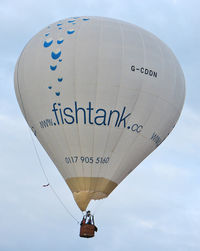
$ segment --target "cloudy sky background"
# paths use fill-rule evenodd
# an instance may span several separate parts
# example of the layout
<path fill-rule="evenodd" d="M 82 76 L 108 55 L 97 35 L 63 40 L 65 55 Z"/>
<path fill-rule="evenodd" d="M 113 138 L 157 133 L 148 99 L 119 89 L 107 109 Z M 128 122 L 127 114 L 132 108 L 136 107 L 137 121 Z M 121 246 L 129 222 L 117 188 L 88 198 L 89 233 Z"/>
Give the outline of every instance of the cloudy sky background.
<path fill-rule="evenodd" d="M 200 233 L 200 157 L 199 153 L 200 145 L 200 125 L 199 78 L 200 34 L 199 30 L 200 20 L 199 12 L 200 2 L 196 0 L 140 0 L 72 0 L 41 1 L 25 0 L 0 0 L 0 7 L 0 100 L 0 247 L 0 251 L 67 250 L 83 250 L 105 251 L 109 250 L 166 251 L 172 250 L 181 251 L 200 251 L 199 237 Z M 49 188 L 41 188 L 46 181 L 38 162 L 27 126 L 20 111 L 15 97 L 13 85 L 13 74 L 16 61 L 24 46 L 32 36 L 49 24 L 68 17 L 81 15 L 88 16 L 103 16 L 121 19 L 133 23 L 150 31 L 160 38 L 173 50 L 179 61 L 185 74 L 187 95 L 182 115 L 175 129 L 160 147 L 156 151 L 140 164 L 138 168 L 126 178 L 107 200 L 91 204 L 90 208 L 94 210 L 99 231 L 93 239 L 79 239 L 79 226 L 76 222 L 66 211 Z M 53 164 L 39 144 L 35 141 L 44 167 L 52 185 L 74 217 L 80 220 L 82 215 L 74 202 L 71 194 Z"/>

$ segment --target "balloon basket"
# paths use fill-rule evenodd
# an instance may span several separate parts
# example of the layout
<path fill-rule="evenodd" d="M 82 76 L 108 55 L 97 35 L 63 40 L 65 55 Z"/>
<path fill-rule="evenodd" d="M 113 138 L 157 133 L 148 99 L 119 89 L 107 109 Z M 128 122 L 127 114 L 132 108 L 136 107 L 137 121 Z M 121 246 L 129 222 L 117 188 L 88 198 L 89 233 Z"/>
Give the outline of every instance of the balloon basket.
<path fill-rule="evenodd" d="M 80 237 L 86 238 L 90 238 L 94 237 L 95 233 L 94 234 L 95 230 L 95 226 L 91 224 L 83 224 L 82 226 L 81 224 L 80 231 Z"/>

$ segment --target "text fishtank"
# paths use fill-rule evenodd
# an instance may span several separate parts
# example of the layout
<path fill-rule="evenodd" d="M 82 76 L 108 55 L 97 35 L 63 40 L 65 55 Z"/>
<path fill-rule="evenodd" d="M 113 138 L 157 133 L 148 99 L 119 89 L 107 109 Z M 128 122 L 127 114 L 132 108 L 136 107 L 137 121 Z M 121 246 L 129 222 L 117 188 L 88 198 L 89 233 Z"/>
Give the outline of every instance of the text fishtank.
<path fill-rule="evenodd" d="M 55 120 L 57 125 L 66 124 L 94 124 L 100 126 L 108 126 L 112 124 L 115 127 L 121 127 L 126 128 L 128 118 L 131 114 L 126 111 L 126 106 L 125 106 L 120 110 L 115 109 L 109 110 L 107 110 L 103 108 L 94 108 L 91 102 L 88 102 L 88 105 L 84 107 L 78 105 L 77 101 L 76 100 L 72 106 L 62 107 L 62 103 L 53 103 L 52 111 L 55 117 Z"/>

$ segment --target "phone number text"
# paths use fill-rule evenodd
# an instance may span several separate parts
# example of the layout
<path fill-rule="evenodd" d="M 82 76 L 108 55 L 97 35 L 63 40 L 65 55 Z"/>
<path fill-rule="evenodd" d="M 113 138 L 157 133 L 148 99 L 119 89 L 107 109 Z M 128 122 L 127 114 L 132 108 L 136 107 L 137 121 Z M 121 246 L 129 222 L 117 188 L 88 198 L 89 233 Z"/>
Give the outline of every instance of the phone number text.
<path fill-rule="evenodd" d="M 80 163 L 93 164 L 105 164 L 109 163 L 110 157 L 101 157 L 85 156 L 66 156 L 65 159 L 66 164 Z"/>

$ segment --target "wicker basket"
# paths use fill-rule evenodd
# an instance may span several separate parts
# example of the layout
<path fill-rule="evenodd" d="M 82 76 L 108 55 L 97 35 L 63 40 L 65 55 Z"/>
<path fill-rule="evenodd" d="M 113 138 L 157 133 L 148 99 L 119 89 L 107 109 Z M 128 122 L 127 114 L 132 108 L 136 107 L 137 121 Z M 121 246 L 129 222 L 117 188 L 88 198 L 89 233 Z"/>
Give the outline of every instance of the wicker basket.
<path fill-rule="evenodd" d="M 80 231 L 80 237 L 87 238 L 89 238 L 94 237 L 95 233 L 94 234 L 95 230 L 95 226 L 91 224 L 83 224 L 82 226 L 81 224 Z"/>

